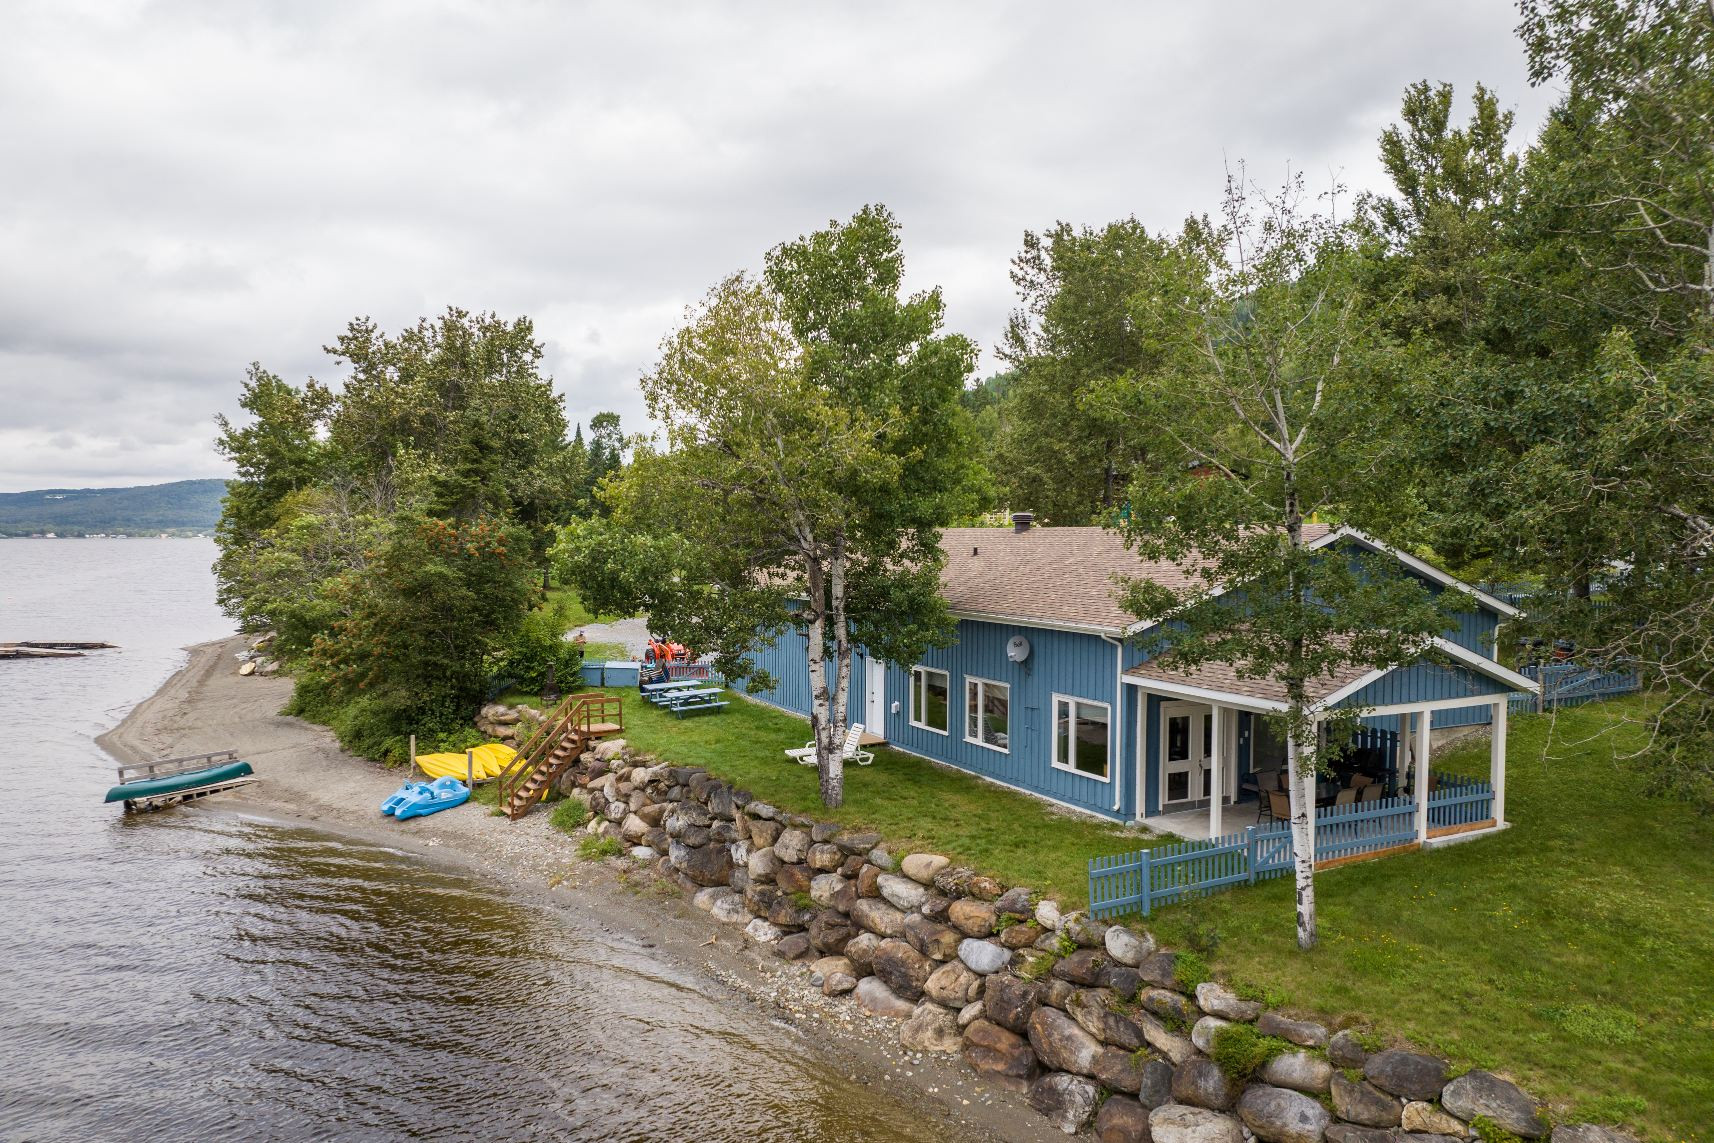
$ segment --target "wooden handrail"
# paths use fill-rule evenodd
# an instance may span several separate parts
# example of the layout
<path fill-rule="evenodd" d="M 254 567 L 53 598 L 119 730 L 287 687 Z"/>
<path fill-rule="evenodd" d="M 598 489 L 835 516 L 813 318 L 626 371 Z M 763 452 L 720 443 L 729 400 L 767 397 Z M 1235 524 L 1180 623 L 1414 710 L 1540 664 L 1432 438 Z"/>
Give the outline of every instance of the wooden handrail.
<path fill-rule="evenodd" d="M 117 774 L 121 784 L 137 779 L 171 775 L 209 768 L 223 762 L 237 760 L 237 749 L 228 749 L 196 755 L 157 760 L 145 763 L 118 765 Z"/>
<path fill-rule="evenodd" d="M 622 699 L 597 692 L 569 696 L 551 713 L 518 751 L 498 777 L 499 805 L 510 813 L 511 802 L 517 791 L 534 776 L 563 740 L 568 731 L 578 731 L 582 737 L 588 735 L 598 720 L 603 720 L 610 709 L 622 713 Z"/>

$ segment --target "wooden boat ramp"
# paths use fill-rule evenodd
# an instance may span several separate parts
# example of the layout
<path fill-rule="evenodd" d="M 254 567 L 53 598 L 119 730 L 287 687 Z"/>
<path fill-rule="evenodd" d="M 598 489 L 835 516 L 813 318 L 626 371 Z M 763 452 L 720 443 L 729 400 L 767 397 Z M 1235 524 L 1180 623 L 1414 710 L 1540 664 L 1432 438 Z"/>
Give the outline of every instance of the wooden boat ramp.
<path fill-rule="evenodd" d="M 107 802 L 122 801 L 126 810 L 153 809 L 179 802 L 188 801 L 257 782 L 250 764 L 238 758 L 237 750 L 229 749 L 196 755 L 141 763 L 120 765 L 117 769 L 119 784 L 110 789 L 106 797 Z"/>

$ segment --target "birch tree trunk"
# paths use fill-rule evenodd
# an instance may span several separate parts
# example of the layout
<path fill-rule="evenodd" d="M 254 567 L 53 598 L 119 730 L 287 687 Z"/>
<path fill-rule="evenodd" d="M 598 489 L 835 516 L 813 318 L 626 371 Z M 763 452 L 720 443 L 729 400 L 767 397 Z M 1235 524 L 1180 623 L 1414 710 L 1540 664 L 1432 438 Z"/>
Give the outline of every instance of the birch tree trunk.
<path fill-rule="evenodd" d="M 811 555 L 805 557 L 805 579 L 808 596 L 807 652 L 811 705 L 810 715 L 813 739 L 815 743 L 821 796 L 824 804 L 831 808 L 839 806 L 842 799 L 842 768 L 837 771 L 840 742 L 837 737 L 826 663 L 827 605 L 827 577 L 819 560 Z"/>
<path fill-rule="evenodd" d="M 850 627 L 846 611 L 846 559 L 841 540 L 836 542 L 834 555 L 830 561 L 830 618 L 834 651 L 834 683 L 831 701 L 830 749 L 824 753 L 818 740 L 818 761 L 820 765 L 820 789 L 824 804 L 831 808 L 842 804 L 844 775 L 843 740 L 848 731 L 851 660 Z"/>
<path fill-rule="evenodd" d="M 1297 938 L 1300 949 L 1311 950 L 1318 941 L 1314 876 L 1315 860 L 1312 818 L 1316 808 L 1314 750 L 1303 751 L 1303 737 L 1309 722 L 1303 637 L 1297 634 L 1288 642 L 1288 667 L 1284 680 L 1287 692 L 1289 725 L 1287 751 L 1290 782 Z M 1285 521 L 1288 541 L 1295 554 L 1303 545 L 1303 521 L 1295 487 L 1293 467 L 1289 459 L 1283 468 Z M 1304 605 L 1303 588 L 1294 574 L 1289 587 L 1294 608 Z"/>

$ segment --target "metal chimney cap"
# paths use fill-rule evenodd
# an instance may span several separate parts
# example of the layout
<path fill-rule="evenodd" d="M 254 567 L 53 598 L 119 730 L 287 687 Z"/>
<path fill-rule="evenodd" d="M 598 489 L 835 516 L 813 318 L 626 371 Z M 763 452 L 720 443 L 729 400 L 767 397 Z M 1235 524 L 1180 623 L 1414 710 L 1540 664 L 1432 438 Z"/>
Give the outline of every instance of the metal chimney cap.
<path fill-rule="evenodd" d="M 1034 514 L 1030 512 L 1016 512 L 1011 514 L 1014 532 L 1020 534 L 1031 530 L 1034 518 Z"/>

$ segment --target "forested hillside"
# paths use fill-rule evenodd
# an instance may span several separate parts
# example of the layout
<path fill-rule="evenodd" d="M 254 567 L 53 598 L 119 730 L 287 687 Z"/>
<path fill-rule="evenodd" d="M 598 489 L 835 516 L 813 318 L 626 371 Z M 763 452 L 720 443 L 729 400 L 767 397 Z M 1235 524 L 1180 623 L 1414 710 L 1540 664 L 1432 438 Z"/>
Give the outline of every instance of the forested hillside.
<path fill-rule="evenodd" d="M 52 532 L 62 536 L 79 536 L 94 533 L 153 534 L 163 532 L 211 532 L 219 520 L 227 482 L 219 479 L 203 479 L 119 488 L 49 489 L 0 494 L 0 537 Z"/>

